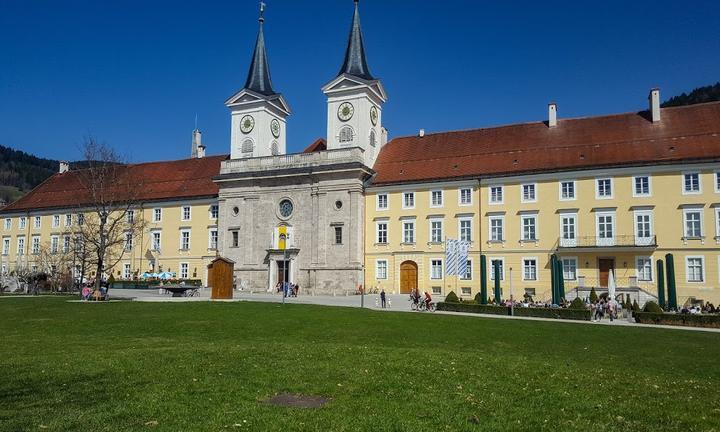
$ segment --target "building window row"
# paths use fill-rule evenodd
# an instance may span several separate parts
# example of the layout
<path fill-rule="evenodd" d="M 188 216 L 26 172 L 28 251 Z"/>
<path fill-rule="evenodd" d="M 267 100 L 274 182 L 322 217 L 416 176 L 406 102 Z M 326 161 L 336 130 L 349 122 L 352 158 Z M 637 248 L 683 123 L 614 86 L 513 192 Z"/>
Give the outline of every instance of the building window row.
<path fill-rule="evenodd" d="M 445 197 L 444 190 L 438 189 L 436 190 L 431 190 L 429 196 L 429 206 L 432 208 L 442 208 L 445 204 Z M 473 188 L 469 187 L 462 187 L 458 189 L 458 204 L 461 206 L 467 206 L 472 205 L 472 192 Z M 406 191 L 401 194 L 402 203 L 402 209 L 414 209 L 416 204 L 416 192 L 412 191 Z M 376 210 L 380 211 L 389 209 L 389 195 L 386 193 L 378 193 L 376 196 Z"/>

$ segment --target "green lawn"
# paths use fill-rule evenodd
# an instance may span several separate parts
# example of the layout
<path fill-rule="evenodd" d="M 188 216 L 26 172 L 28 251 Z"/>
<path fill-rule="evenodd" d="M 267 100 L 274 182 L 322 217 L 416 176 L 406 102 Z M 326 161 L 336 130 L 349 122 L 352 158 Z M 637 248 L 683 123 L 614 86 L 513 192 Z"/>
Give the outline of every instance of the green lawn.
<path fill-rule="evenodd" d="M 262 430 L 295 431 L 416 430 L 701 431 L 720 431 L 720 334 L 684 331 L 461 317 L 436 314 L 386 313 L 355 309 L 252 303 L 120 303 L 98 304 L 69 303 L 60 298 L 0 298 L 0 431 L 105 431 L 130 430 L 183 431 Z M 262 403 L 269 396 L 284 392 L 330 396 L 333 401 L 321 409 L 279 408 Z"/>

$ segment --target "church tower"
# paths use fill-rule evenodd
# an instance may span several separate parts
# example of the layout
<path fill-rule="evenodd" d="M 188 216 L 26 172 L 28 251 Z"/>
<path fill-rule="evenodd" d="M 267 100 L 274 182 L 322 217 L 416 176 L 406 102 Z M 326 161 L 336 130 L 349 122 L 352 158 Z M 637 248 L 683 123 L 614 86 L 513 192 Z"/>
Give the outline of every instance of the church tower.
<path fill-rule="evenodd" d="M 290 108 L 281 94 L 275 92 L 272 86 L 264 37 L 264 3 L 261 4 L 258 33 L 254 51 L 245 86 L 225 102 L 226 106 L 231 110 L 231 158 L 235 159 L 286 154 L 286 120 L 290 113 Z"/>
<path fill-rule="evenodd" d="M 382 106 L 388 99 L 381 82 L 371 74 L 367 62 L 360 23 L 359 8 L 359 0 L 354 0 L 354 12 L 343 65 L 335 78 L 321 89 L 328 98 L 327 143 L 328 150 L 351 147 L 361 147 L 364 151 L 365 165 L 372 167 L 381 147 L 385 142 L 386 133 L 382 126 Z"/>

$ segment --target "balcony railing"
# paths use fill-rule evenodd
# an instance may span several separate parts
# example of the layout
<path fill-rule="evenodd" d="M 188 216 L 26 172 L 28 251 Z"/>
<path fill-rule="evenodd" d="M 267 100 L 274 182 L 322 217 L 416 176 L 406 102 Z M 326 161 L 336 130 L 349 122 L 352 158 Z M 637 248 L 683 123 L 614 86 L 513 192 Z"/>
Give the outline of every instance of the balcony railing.
<path fill-rule="evenodd" d="M 353 162 L 364 162 L 363 150 L 357 146 L 352 148 L 340 149 L 309 153 L 303 153 L 229 160 L 222 162 L 221 169 L 221 174 L 225 174 L 249 171 L 257 171 L 281 169 L 291 167 L 301 167 Z"/>
<path fill-rule="evenodd" d="M 596 248 L 619 247 L 657 247 L 656 236 L 642 237 L 631 235 L 619 235 L 610 237 L 596 236 L 586 236 L 571 238 L 559 238 L 558 243 L 558 248 Z"/>

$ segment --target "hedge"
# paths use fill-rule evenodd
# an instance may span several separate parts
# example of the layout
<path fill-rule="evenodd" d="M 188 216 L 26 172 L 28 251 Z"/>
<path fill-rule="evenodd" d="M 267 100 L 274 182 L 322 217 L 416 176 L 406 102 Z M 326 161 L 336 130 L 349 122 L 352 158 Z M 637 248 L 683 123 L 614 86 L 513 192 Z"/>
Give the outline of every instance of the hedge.
<path fill-rule="evenodd" d="M 634 314 L 637 323 L 666 325 L 699 327 L 714 328 L 720 328 L 720 315 L 716 314 L 686 314 L 664 313 L 636 312 Z"/>
<path fill-rule="evenodd" d="M 581 320 L 589 321 L 591 318 L 591 311 L 587 309 L 560 309 L 515 307 L 514 310 L 514 316 L 550 318 L 558 319 Z M 451 303 L 438 303 L 437 310 L 442 311 L 462 312 L 483 314 L 500 315 L 510 315 L 509 307 L 486 305 Z"/>
<path fill-rule="evenodd" d="M 117 280 L 110 283 L 110 289 L 150 289 L 159 285 L 162 282 L 158 280 Z M 202 281 L 197 279 L 187 280 L 162 281 L 163 284 L 174 284 L 182 282 L 186 285 L 195 286 L 202 286 Z"/>

